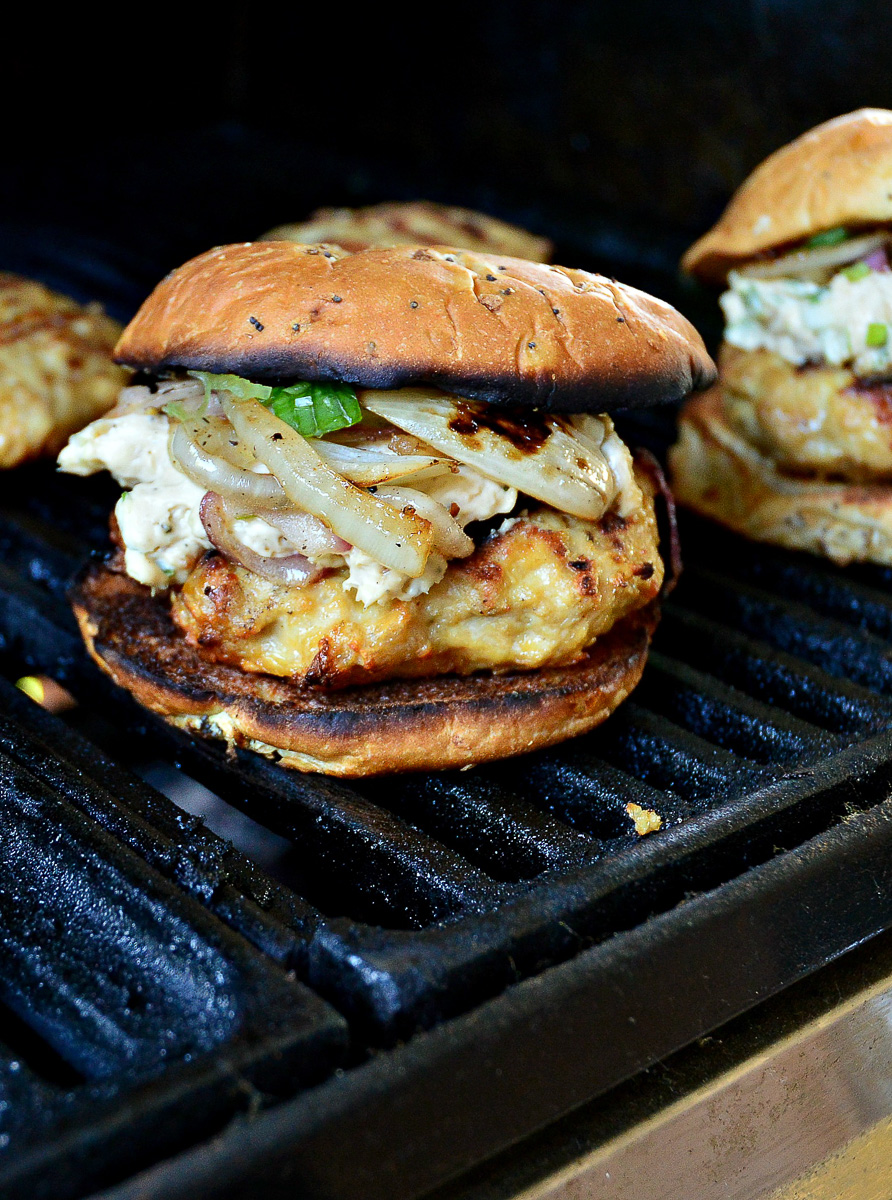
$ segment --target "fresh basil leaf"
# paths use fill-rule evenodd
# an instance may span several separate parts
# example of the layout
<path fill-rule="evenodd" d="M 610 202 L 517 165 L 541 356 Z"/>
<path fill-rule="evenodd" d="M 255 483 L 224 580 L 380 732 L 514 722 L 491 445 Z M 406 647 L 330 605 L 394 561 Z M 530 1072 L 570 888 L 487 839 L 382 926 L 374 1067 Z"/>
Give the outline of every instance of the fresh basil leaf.
<path fill-rule="evenodd" d="M 362 419 L 362 413 L 354 391 L 349 385 L 329 382 L 315 383 L 307 382 L 271 389 L 272 395 L 263 402 L 275 415 L 305 437 L 318 437 L 359 423 Z"/>

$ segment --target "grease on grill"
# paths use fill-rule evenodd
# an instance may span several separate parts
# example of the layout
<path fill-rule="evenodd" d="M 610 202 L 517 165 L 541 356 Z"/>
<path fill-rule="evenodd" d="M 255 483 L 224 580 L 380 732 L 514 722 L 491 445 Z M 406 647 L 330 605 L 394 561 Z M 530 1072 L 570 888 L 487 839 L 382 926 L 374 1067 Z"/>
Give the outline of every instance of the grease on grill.
<path fill-rule="evenodd" d="M 449 427 L 456 433 L 464 437 L 474 437 L 482 428 L 508 439 L 520 452 L 532 454 L 538 451 L 553 431 L 553 420 L 547 420 L 537 415 L 525 416 L 521 419 L 512 414 L 500 412 L 491 407 L 461 401 L 456 404 L 457 414 L 449 423 Z"/>
<path fill-rule="evenodd" d="M 50 712 L 55 713 L 65 712 L 76 707 L 77 702 L 69 692 L 50 677 L 43 675 L 28 675 L 18 679 L 15 686 L 32 700 Z"/>

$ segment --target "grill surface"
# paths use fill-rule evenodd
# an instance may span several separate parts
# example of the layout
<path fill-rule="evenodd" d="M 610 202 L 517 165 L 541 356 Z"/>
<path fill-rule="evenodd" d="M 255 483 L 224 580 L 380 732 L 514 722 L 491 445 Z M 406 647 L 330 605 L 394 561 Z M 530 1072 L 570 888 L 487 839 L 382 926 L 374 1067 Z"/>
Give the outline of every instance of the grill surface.
<path fill-rule="evenodd" d="M 349 784 L 283 772 L 260 758 L 189 740 L 132 704 L 87 662 L 64 596 L 68 578 L 91 552 L 102 552 L 116 489 L 105 480 L 68 480 L 42 464 L 0 477 L 0 663 L 7 681 L 35 669 L 63 681 L 82 703 L 63 723 L 0 680 L 0 1002 L 0 1188 L 7 1197 L 75 1197 L 114 1186 L 114 1196 L 236 1196 L 249 1179 L 267 1195 L 353 1196 L 415 1197 L 800 977 L 892 922 L 892 574 L 879 570 L 840 571 L 816 560 L 749 545 L 690 519 L 681 526 L 687 570 L 666 608 L 645 678 L 631 701 L 595 733 L 545 753 L 468 772 Z M 283 850 L 263 868 L 139 777 L 158 762 L 171 765 L 274 834 L 254 833 Z M 125 304 L 129 261 L 73 248 L 72 288 Z M 624 429 L 627 440 L 665 448 L 672 420 L 655 413 Z M 631 800 L 660 814 L 663 830 L 639 839 L 625 808 Z M 134 1185 L 119 1182 L 181 1150 Z M 50 245 L 57 286 L 67 260 Z M 253 829 L 230 813 L 230 828 Z"/>

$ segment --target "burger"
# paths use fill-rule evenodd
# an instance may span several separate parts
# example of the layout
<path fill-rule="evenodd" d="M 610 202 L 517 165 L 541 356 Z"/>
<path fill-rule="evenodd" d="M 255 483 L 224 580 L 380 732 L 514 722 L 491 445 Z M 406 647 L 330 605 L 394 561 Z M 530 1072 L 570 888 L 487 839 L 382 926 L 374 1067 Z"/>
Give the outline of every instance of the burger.
<path fill-rule="evenodd" d="M 122 329 L 95 304 L 82 305 L 36 281 L 6 272 L 0 272 L 0 468 L 11 468 L 36 457 L 56 455 L 72 433 L 111 407 L 129 375 L 127 371 L 112 362 L 111 353 Z"/>
<path fill-rule="evenodd" d="M 596 726 L 631 692 L 644 667 L 663 577 L 654 500 L 658 484 L 653 466 L 633 459 L 605 411 L 671 401 L 713 381 L 715 370 L 695 329 L 671 307 L 637 290 L 586 272 L 441 247 L 413 246 L 345 253 L 330 246 L 266 241 L 215 248 L 170 274 L 148 298 L 117 344 L 116 358 L 139 373 L 111 413 L 73 437 L 59 458 L 61 470 L 84 475 L 107 469 L 125 489 L 112 519 L 113 558 L 88 568 L 73 586 L 73 604 L 89 651 L 114 680 L 178 727 L 260 752 L 288 767 L 344 775 L 469 765 L 549 745 Z"/>
<path fill-rule="evenodd" d="M 479 252 L 514 256 L 535 261 L 549 261 L 553 247 L 548 239 L 478 211 L 426 201 L 397 202 L 391 201 L 359 208 L 319 208 L 302 223 L 280 225 L 263 236 L 265 240 L 288 240 L 304 243 L 332 243 L 350 252 L 372 247 L 389 247 L 398 245 L 443 244 Z"/>
<path fill-rule="evenodd" d="M 865 108 L 820 125 L 767 158 L 741 186 L 715 227 L 691 247 L 683 259 L 683 268 L 708 283 L 728 285 L 720 300 L 726 321 L 717 385 L 682 409 L 678 442 L 669 456 L 678 501 L 754 539 L 822 554 L 841 564 L 862 561 L 892 563 L 892 111 Z"/>

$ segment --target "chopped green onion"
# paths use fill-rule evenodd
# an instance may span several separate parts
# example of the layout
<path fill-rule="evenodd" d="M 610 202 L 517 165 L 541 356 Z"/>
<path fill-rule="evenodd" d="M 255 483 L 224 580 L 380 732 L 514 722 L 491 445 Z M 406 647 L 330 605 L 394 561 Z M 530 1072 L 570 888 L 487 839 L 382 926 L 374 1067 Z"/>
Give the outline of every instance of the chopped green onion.
<path fill-rule="evenodd" d="M 314 383 L 304 382 L 285 387 L 271 389 L 272 395 L 262 402 L 278 417 L 304 437 L 316 437 L 357 424 L 362 420 L 362 414 L 354 389 L 348 385 L 331 382 Z"/>
<path fill-rule="evenodd" d="M 270 386 L 255 383 L 233 374 L 216 374 L 198 371 L 193 371 L 189 373 L 204 384 L 206 397 L 213 390 L 226 390 L 240 399 L 246 399 L 255 398 L 262 401 L 268 400 L 273 390 Z"/>
<path fill-rule="evenodd" d="M 805 243 L 805 247 L 809 249 L 814 248 L 832 246 L 842 243 L 848 238 L 848 231 L 843 227 L 836 227 L 817 234 L 808 239 Z"/>
<path fill-rule="evenodd" d="M 844 269 L 843 273 L 849 281 L 856 282 L 866 277 L 871 273 L 871 269 L 866 262 L 859 261 Z"/>
<path fill-rule="evenodd" d="M 886 324 L 882 323 L 870 323 L 868 326 L 865 341 L 867 346 L 873 348 L 880 348 L 886 345 L 888 338 L 888 329 Z"/>

